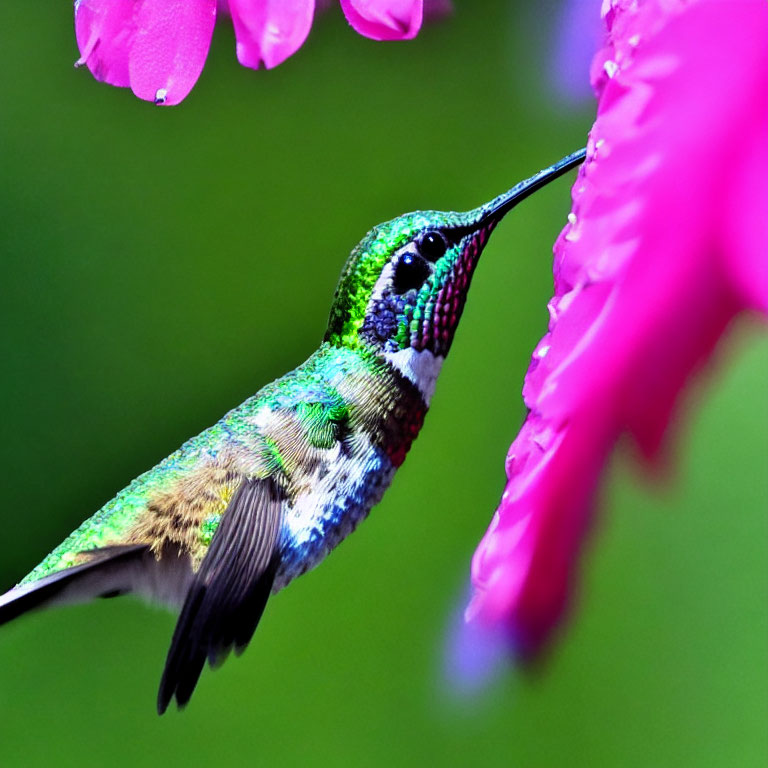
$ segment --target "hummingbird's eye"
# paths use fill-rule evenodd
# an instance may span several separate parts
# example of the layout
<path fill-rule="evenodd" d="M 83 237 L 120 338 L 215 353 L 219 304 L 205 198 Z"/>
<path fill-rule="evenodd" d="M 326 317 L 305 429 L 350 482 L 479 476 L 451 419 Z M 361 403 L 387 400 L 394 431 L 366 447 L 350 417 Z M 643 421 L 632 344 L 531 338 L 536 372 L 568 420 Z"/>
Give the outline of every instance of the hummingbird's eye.
<path fill-rule="evenodd" d="M 414 288 L 420 288 L 431 272 L 429 265 L 419 256 L 413 253 L 405 252 L 398 260 L 395 266 L 393 281 L 393 289 L 396 294 L 402 294 Z"/>
<path fill-rule="evenodd" d="M 440 233 L 433 231 L 429 231 L 423 235 L 419 243 L 419 250 L 422 256 L 430 261 L 435 262 L 445 253 L 447 246 L 444 238 Z"/>

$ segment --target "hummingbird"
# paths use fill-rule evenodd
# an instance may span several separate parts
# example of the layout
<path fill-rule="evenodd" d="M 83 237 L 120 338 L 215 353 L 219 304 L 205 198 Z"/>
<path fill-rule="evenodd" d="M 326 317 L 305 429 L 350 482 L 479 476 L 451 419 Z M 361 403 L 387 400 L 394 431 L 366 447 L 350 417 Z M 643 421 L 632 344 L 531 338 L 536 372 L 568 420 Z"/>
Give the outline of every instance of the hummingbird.
<path fill-rule="evenodd" d="M 322 344 L 304 363 L 262 389 L 127 486 L 70 535 L 13 588 L 0 597 L 0 625 L 34 608 L 132 593 L 180 611 L 161 678 L 157 704 L 160 715 L 174 698 L 180 708 L 188 703 L 206 662 L 218 666 L 232 650 L 240 654 L 250 641 L 270 596 L 316 565 L 359 524 L 381 498 L 421 428 L 444 360 L 450 349 L 478 260 L 492 231 L 509 210 L 533 192 L 582 163 L 586 152 L 580 149 L 470 212 L 415 211 L 374 227 L 353 250 L 340 276 Z"/>

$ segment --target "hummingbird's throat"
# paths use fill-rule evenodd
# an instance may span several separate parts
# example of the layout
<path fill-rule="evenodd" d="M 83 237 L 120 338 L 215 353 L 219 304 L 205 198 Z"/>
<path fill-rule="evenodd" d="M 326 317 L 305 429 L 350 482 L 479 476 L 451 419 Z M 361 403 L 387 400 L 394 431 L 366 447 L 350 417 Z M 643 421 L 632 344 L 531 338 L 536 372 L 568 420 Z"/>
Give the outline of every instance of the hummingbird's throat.
<path fill-rule="evenodd" d="M 409 347 L 396 351 L 385 351 L 384 357 L 397 371 L 414 384 L 420 393 L 426 405 L 429 406 L 435 387 L 436 382 L 444 361 L 444 357 L 434 355 L 430 350 L 417 350 Z"/>
<path fill-rule="evenodd" d="M 430 351 L 435 357 L 444 358 L 448 354 L 459 322 L 461 318 L 474 271 L 490 234 L 497 222 L 492 222 L 464 237 L 454 257 L 448 262 L 439 263 L 431 281 L 430 290 L 419 292 L 408 327 L 410 347 L 416 350 Z"/>

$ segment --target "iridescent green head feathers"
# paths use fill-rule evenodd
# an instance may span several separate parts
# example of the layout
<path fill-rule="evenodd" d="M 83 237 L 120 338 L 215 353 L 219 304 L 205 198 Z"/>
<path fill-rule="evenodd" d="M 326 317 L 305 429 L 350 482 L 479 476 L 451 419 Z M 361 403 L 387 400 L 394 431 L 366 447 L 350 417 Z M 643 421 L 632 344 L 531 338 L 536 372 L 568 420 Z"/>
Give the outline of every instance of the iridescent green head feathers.
<path fill-rule="evenodd" d="M 465 213 L 428 211 L 409 213 L 373 228 L 354 249 L 342 273 L 336 292 L 325 340 L 335 345 L 356 348 L 367 346 L 381 352 L 395 352 L 408 348 L 444 356 L 449 350 L 464 304 L 474 269 L 491 232 L 507 212 L 528 195 L 582 162 L 585 152 L 581 150 L 566 157 L 482 206 Z"/>

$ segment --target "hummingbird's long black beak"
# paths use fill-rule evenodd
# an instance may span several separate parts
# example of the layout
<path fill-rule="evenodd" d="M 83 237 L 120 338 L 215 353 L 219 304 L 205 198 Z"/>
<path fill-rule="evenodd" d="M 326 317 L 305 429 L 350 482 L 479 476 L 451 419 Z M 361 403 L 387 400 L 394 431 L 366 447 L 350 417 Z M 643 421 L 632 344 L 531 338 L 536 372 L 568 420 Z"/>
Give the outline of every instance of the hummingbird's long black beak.
<path fill-rule="evenodd" d="M 540 171 L 529 178 L 517 184 L 509 190 L 483 206 L 478 210 L 479 216 L 476 227 L 480 228 L 492 221 L 497 222 L 510 210 L 523 200 L 533 193 L 574 168 L 578 167 L 585 160 L 586 150 L 583 148 L 568 155 L 552 165 Z"/>

